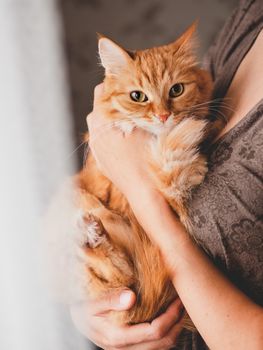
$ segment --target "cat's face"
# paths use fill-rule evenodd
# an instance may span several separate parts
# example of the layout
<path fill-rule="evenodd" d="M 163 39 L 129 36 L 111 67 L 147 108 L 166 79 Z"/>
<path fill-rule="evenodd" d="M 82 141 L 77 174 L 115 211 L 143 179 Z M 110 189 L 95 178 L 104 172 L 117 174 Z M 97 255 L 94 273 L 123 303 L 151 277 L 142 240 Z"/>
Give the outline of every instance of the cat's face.
<path fill-rule="evenodd" d="M 129 53 L 107 38 L 101 37 L 99 41 L 99 51 L 102 64 L 105 68 L 105 101 L 109 102 L 108 114 L 110 118 L 121 118 L 124 122 L 119 125 L 123 128 L 129 129 L 131 125 L 135 125 L 153 133 L 158 134 L 165 130 L 169 130 L 182 119 L 190 115 L 206 116 L 208 110 L 207 105 L 193 109 L 193 107 L 209 100 L 211 92 L 211 80 L 208 73 L 198 68 L 193 52 L 193 42 L 192 35 L 194 31 L 193 25 L 174 43 L 160 47 Z"/>

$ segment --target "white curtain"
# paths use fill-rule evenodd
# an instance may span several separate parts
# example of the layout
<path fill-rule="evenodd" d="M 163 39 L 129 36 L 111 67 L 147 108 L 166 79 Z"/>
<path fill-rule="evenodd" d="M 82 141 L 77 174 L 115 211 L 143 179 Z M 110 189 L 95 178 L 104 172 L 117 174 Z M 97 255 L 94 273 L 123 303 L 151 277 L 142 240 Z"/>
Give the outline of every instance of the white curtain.
<path fill-rule="evenodd" d="M 60 18 L 54 0 L 0 0 L 0 152 L 0 323 L 0 350 L 79 350 L 92 348 L 75 330 L 70 319 L 67 308 L 56 304 L 49 299 L 39 264 L 39 256 L 41 252 L 39 236 L 39 220 L 44 212 L 52 194 L 65 176 L 74 172 L 74 159 L 71 154 L 74 147 L 71 135 L 70 111 L 68 103 L 68 85 L 64 70 L 64 66 Z"/>

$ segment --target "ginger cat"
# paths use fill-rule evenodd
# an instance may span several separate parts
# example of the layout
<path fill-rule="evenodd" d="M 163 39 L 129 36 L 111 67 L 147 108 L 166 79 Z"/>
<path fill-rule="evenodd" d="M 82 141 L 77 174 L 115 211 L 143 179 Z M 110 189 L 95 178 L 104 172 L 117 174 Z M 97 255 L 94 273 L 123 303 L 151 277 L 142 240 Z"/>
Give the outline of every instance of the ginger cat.
<path fill-rule="evenodd" d="M 109 120 L 109 126 L 119 127 L 123 132 L 131 132 L 135 127 L 147 130 L 152 136 L 149 152 L 152 173 L 158 187 L 190 232 L 190 224 L 187 219 L 187 202 L 193 188 L 202 182 L 207 171 L 206 159 L 201 150 L 201 146 L 218 132 L 222 125 L 222 121 L 208 116 L 212 87 L 211 79 L 208 73 L 198 67 L 193 51 L 195 26 L 193 24 L 181 37 L 171 44 L 140 51 L 127 51 L 106 37 L 99 36 L 99 52 L 102 64 L 105 69 L 104 94 L 101 103 Z M 111 312 L 115 322 L 131 324 L 151 320 L 164 310 L 175 297 L 177 293 L 169 279 L 169 274 L 158 248 L 149 239 L 136 220 L 125 197 L 99 170 L 91 153 L 89 153 L 83 170 L 61 190 L 50 211 L 54 223 L 50 233 L 50 249 L 63 256 L 57 264 L 60 272 L 54 277 L 63 294 L 67 288 L 58 280 L 66 278 L 70 292 L 69 299 L 91 297 L 98 297 L 109 291 L 126 287 L 130 288 L 136 293 L 137 299 L 136 304 L 130 310 L 123 312 Z M 62 213 L 66 206 L 68 215 L 63 214 L 59 219 L 58 210 Z M 69 267 L 65 270 L 65 260 Z"/>

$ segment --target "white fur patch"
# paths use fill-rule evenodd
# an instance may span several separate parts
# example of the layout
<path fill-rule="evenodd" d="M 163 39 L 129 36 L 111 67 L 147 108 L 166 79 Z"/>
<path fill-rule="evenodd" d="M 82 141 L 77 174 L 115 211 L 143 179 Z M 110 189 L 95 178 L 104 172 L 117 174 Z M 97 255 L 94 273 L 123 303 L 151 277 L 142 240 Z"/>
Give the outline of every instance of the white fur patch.
<path fill-rule="evenodd" d="M 93 248 L 95 248 L 101 244 L 104 240 L 105 238 L 106 237 L 102 234 L 100 225 L 95 221 L 92 221 L 86 225 L 87 231 L 88 244 Z"/>
<path fill-rule="evenodd" d="M 123 133 L 127 134 L 131 134 L 135 127 L 135 126 L 132 122 L 128 121 L 124 121 L 116 123 L 116 127 L 118 127 Z"/>
<path fill-rule="evenodd" d="M 86 245 L 87 243 L 91 248 L 95 248 L 100 245 L 103 241 L 105 237 L 103 233 L 102 231 L 101 233 L 102 228 L 95 217 L 91 214 L 85 213 L 81 210 L 79 209 L 76 213 L 76 225 L 78 229 L 78 233 L 76 238 L 78 238 L 78 245 L 81 247 Z"/>
<path fill-rule="evenodd" d="M 171 114 L 165 123 L 162 123 L 157 117 L 153 116 L 151 121 L 148 121 L 141 118 L 134 118 L 133 121 L 135 125 L 144 130 L 151 133 L 152 134 L 157 136 L 163 133 L 167 133 L 171 131 L 173 129 L 174 125 L 173 115 Z"/>
<path fill-rule="evenodd" d="M 187 159 L 177 159 L 167 162 L 164 163 L 162 169 L 164 172 L 168 173 L 172 173 L 178 168 L 185 168 L 185 167 L 190 165 L 193 163 L 193 159 L 191 158 Z"/>
<path fill-rule="evenodd" d="M 167 198 L 174 199 L 178 201 L 180 201 L 183 197 L 184 191 L 181 189 L 176 188 L 176 186 L 172 185 L 166 188 L 162 189 L 162 191 Z"/>

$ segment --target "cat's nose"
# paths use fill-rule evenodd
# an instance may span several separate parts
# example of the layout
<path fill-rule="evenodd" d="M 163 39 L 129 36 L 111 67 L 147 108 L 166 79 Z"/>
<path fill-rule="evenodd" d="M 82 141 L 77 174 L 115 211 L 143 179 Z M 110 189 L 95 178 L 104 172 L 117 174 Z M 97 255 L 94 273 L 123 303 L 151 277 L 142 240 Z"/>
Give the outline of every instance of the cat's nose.
<path fill-rule="evenodd" d="M 166 114 L 162 114 L 158 115 L 159 120 L 164 123 L 169 117 L 171 115 L 167 113 Z"/>

